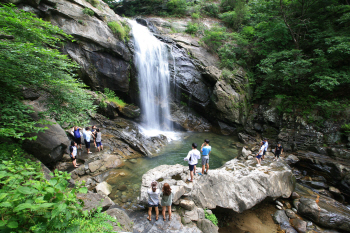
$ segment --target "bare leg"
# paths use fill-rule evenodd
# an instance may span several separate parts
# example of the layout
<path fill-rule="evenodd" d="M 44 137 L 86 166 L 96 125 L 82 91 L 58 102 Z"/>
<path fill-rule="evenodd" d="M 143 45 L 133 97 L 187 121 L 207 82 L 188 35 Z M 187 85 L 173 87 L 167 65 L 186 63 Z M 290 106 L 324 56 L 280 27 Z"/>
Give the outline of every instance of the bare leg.
<path fill-rule="evenodd" d="M 206 164 L 207 169 L 206 172 L 208 172 L 209 168 L 209 163 Z"/>
<path fill-rule="evenodd" d="M 171 206 L 168 206 L 169 222 L 171 220 L 172 210 L 171 211 Z"/>
<path fill-rule="evenodd" d="M 193 171 L 190 171 L 191 182 L 192 180 L 193 182 Z"/>
<path fill-rule="evenodd" d="M 158 220 L 159 212 L 158 207 L 159 206 L 155 207 L 156 216 L 156 220 Z"/>
<path fill-rule="evenodd" d="M 163 220 L 166 221 L 165 210 L 166 212 L 166 206 L 162 206 L 162 210 Z"/>
<path fill-rule="evenodd" d="M 101 150 L 103 150 L 103 145 L 101 145 Z"/>
<path fill-rule="evenodd" d="M 202 165 L 202 174 L 204 174 L 205 166 L 206 165 Z"/>
<path fill-rule="evenodd" d="M 151 217 L 152 207 L 149 207 L 148 210 L 148 215 L 147 219 L 150 221 L 151 221 Z"/>
<path fill-rule="evenodd" d="M 196 164 L 194 167 L 194 174 L 196 174 Z"/>

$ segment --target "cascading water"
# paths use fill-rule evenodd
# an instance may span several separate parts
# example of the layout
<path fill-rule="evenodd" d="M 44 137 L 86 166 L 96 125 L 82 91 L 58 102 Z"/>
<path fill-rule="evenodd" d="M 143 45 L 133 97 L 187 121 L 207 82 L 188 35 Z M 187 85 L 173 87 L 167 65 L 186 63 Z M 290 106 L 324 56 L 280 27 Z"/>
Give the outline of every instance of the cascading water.
<path fill-rule="evenodd" d="M 167 45 L 156 39 L 150 31 L 145 27 L 139 24 L 135 21 L 129 21 L 132 26 L 132 31 L 134 39 L 134 43 L 135 53 L 134 60 L 138 73 L 138 81 L 140 93 L 141 108 L 144 118 L 144 122 L 146 130 L 172 130 L 172 124 L 169 119 L 170 113 L 169 101 L 170 91 L 170 75 L 168 59 L 169 52 L 168 51 Z"/>

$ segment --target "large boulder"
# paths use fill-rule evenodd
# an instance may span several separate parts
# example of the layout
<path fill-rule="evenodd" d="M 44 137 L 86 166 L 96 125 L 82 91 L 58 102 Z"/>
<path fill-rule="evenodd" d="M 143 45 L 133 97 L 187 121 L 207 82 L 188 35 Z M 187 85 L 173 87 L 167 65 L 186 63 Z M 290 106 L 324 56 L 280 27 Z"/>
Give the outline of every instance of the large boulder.
<path fill-rule="evenodd" d="M 43 132 L 29 134 L 25 135 L 30 137 L 37 136 L 36 140 L 24 140 L 23 147 L 28 153 L 32 154 L 43 163 L 46 165 L 52 165 L 61 159 L 66 152 L 69 145 L 69 140 L 66 133 L 56 121 L 52 119 L 47 119 L 51 124 L 46 125 L 38 124 L 35 126 L 40 127 L 47 127 L 47 129 Z M 33 109 L 36 113 L 31 114 L 31 117 L 36 121 L 40 119 L 37 113 L 42 111 L 42 109 L 34 105 L 37 103 L 32 103 Z"/>
<path fill-rule="evenodd" d="M 222 168 L 210 170 L 208 175 L 198 177 L 191 183 L 185 184 L 189 174 L 188 167 L 180 165 L 162 165 L 152 169 L 143 175 L 142 179 L 141 194 L 138 202 L 145 204 L 147 201 L 147 191 L 150 187 L 151 181 L 156 180 L 160 181 L 159 188 L 164 181 L 172 185 L 183 186 L 187 193 L 198 207 L 213 209 L 217 207 L 232 209 L 238 213 L 251 208 L 265 199 L 269 197 L 274 198 L 282 197 L 287 198 L 291 196 L 295 186 L 295 179 L 289 167 L 282 162 L 272 162 L 272 158 L 266 157 L 264 164 L 267 166 L 256 167 L 256 162 L 252 160 L 242 162 L 236 159 L 229 161 Z"/>
<path fill-rule="evenodd" d="M 252 160 L 241 162 L 235 159 L 226 163 L 223 167 L 214 170 L 210 170 L 209 175 L 199 179 L 194 185 L 191 195 L 196 204 L 200 207 L 212 209 L 218 206 L 224 208 L 232 209 L 237 212 L 242 212 L 256 205 L 268 197 L 274 198 L 281 197 L 288 198 L 294 190 L 295 184 L 295 179 L 290 168 L 281 162 L 276 162 L 272 163 L 267 166 L 263 166 L 259 168 L 255 167 L 256 162 Z M 264 162 L 270 163 L 271 158 L 266 158 Z"/>

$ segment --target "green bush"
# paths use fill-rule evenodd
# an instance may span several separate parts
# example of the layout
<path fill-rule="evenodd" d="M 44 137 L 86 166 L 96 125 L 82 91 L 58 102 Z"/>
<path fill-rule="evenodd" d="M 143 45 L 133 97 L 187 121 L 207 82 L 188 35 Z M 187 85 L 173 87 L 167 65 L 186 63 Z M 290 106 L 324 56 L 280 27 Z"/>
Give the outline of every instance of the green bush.
<path fill-rule="evenodd" d="M 190 35 L 195 35 L 198 31 L 199 30 L 199 26 L 198 23 L 196 23 L 188 22 L 187 27 L 185 31 L 187 33 L 192 34 Z"/>
<path fill-rule="evenodd" d="M 216 226 L 218 226 L 218 221 L 216 216 L 214 215 L 216 214 L 209 214 L 206 210 L 205 208 L 204 212 L 205 210 L 205 218 L 209 220 Z"/>
<path fill-rule="evenodd" d="M 202 39 L 203 42 L 208 46 L 211 51 L 215 51 L 223 45 L 224 41 L 226 41 L 228 38 L 228 34 L 225 27 L 213 26 L 211 29 L 205 30 L 204 35 Z"/>
<path fill-rule="evenodd" d="M 128 41 L 129 39 L 129 33 L 131 29 L 130 28 L 127 23 L 122 21 L 121 23 L 114 21 L 112 21 L 108 23 L 109 28 L 111 29 L 113 33 L 115 33 L 118 37 L 120 39 L 124 41 L 124 40 Z"/>
<path fill-rule="evenodd" d="M 99 5 L 100 1 L 98 0 L 87 0 L 92 6 L 97 7 Z"/>
<path fill-rule="evenodd" d="M 83 205 L 82 201 L 77 199 L 76 193 L 87 193 L 87 188 L 77 184 L 76 188 L 68 188 L 68 181 L 71 175 L 66 172 L 56 172 L 50 175 L 53 177 L 48 182 L 44 177 L 40 163 L 33 161 L 16 145 L 0 144 L 0 154 L 1 158 L 0 163 L 0 213 L 1 217 L 0 222 L 0 232 L 111 232 L 113 228 L 109 221 L 115 222 L 114 218 L 104 213 L 101 213 L 101 206 L 92 212 L 83 211 Z"/>
<path fill-rule="evenodd" d="M 126 106 L 126 103 L 117 96 L 116 95 L 113 91 L 107 88 L 104 89 L 104 93 L 107 97 L 107 100 L 115 103 L 117 106 L 122 107 L 122 108 Z"/>
<path fill-rule="evenodd" d="M 75 75 L 78 65 L 65 55 L 61 54 L 58 49 L 66 40 L 70 41 L 74 38 L 66 34 L 60 29 L 48 22 L 42 20 L 32 13 L 22 11 L 11 5 L 0 5 L 0 35 L 8 35 L 14 39 L 0 39 L 0 71 L 1 75 L 0 84 L 0 137 L 10 137 L 18 139 L 36 139 L 28 133 L 35 133 L 45 130 L 37 124 L 40 123 L 46 123 L 44 116 L 54 118 L 59 124 L 64 123 L 70 125 L 74 125 L 87 124 L 89 117 L 89 113 L 93 112 L 95 108 L 91 100 L 91 96 L 85 91 L 86 85 L 75 79 Z M 42 112 L 40 121 L 36 121 L 29 116 L 35 111 L 23 103 L 23 88 L 28 88 L 34 92 L 43 93 L 46 95 L 41 104 L 48 110 Z"/>
<path fill-rule="evenodd" d="M 203 8 L 202 8 L 205 13 L 210 16 L 214 17 L 218 17 L 220 10 L 219 11 L 219 6 L 217 4 L 213 3 L 207 3 L 203 5 Z"/>
<path fill-rule="evenodd" d="M 231 78 L 232 74 L 232 72 L 231 71 L 227 69 L 223 69 L 222 72 L 222 78 L 226 80 L 229 80 Z"/>
<path fill-rule="evenodd" d="M 82 12 L 87 15 L 92 16 L 94 16 L 94 11 L 92 9 L 88 8 L 84 8 Z"/>
<path fill-rule="evenodd" d="M 186 0 L 171 0 L 167 3 L 167 7 L 171 14 L 176 15 L 185 15 L 187 7 L 187 3 Z"/>
<path fill-rule="evenodd" d="M 191 16 L 193 19 L 199 19 L 200 18 L 200 14 L 195 12 L 196 13 L 192 13 Z"/>

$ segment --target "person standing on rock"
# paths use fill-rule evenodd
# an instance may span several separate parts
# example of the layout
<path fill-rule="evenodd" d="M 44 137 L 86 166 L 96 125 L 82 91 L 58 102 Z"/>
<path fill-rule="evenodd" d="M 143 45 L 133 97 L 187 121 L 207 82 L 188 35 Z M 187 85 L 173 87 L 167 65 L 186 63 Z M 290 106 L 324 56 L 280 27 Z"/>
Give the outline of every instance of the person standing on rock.
<path fill-rule="evenodd" d="M 154 181 L 151 183 L 151 187 L 148 191 L 148 198 L 149 196 L 148 203 L 148 207 L 149 205 L 148 212 L 148 216 L 147 218 L 150 222 L 151 220 L 152 209 L 153 207 L 155 208 L 156 216 L 156 221 L 158 220 L 159 212 L 158 208 L 159 202 L 159 194 L 160 192 L 158 188 L 157 190 L 157 183 L 158 182 Z"/>
<path fill-rule="evenodd" d="M 211 146 L 209 144 L 209 140 L 207 139 L 205 139 L 204 142 L 201 147 L 202 157 L 202 174 L 208 174 L 209 166 L 209 156 L 211 152 Z M 206 166 L 206 171 L 205 169 Z"/>
<path fill-rule="evenodd" d="M 74 140 L 77 144 L 78 147 L 80 144 L 80 149 L 82 149 L 82 145 L 81 138 L 80 130 L 84 130 L 83 129 L 77 126 L 74 126 L 72 130 L 73 136 L 74 136 Z"/>
<path fill-rule="evenodd" d="M 263 161 L 265 159 L 265 155 L 267 151 L 268 147 L 268 140 L 266 137 L 263 142 L 264 142 L 264 146 L 265 146 L 262 158 Z"/>
<path fill-rule="evenodd" d="M 97 148 L 98 151 L 103 150 L 103 147 L 101 138 L 101 134 L 100 129 L 96 129 L 96 134 L 94 135 L 96 135 L 95 139 Z"/>
<path fill-rule="evenodd" d="M 96 130 L 97 128 L 94 124 L 92 127 L 92 131 L 91 129 L 94 144 L 95 148 L 97 148 L 96 141 Z"/>
<path fill-rule="evenodd" d="M 261 165 L 261 159 L 263 155 L 265 148 L 263 140 L 260 145 L 261 145 L 261 146 L 257 155 L 256 154 L 256 158 L 257 162 L 258 162 L 257 167 L 260 167 Z"/>
<path fill-rule="evenodd" d="M 166 217 L 165 215 L 166 209 L 168 206 L 169 222 L 171 219 L 171 214 L 172 214 L 171 210 L 172 200 L 174 195 L 171 191 L 170 185 L 168 183 L 164 183 L 163 187 L 162 192 L 160 195 L 161 199 L 162 197 L 161 202 L 162 210 L 163 220 L 166 221 Z"/>
<path fill-rule="evenodd" d="M 188 179 L 189 182 L 193 182 L 193 174 L 194 166 L 198 163 L 198 159 L 200 159 L 200 153 L 197 149 L 197 145 L 196 143 L 192 143 L 192 150 L 190 150 L 188 154 L 184 159 L 184 161 L 188 161 L 190 173 L 190 179 Z"/>
<path fill-rule="evenodd" d="M 77 148 L 77 143 L 73 141 L 71 141 L 71 146 L 69 147 L 70 153 L 70 157 L 72 161 L 73 165 L 75 168 L 79 166 L 76 162 Z"/>
<path fill-rule="evenodd" d="M 280 156 L 283 152 L 283 148 L 280 142 L 278 142 L 277 146 L 276 144 L 275 153 L 275 157 L 274 161 L 276 160 L 278 161 Z"/>
<path fill-rule="evenodd" d="M 90 151 L 90 141 L 92 136 L 92 132 L 91 132 L 89 127 L 86 127 L 83 131 L 83 135 L 85 144 L 87 151 L 87 153 L 93 153 L 91 152 Z"/>

